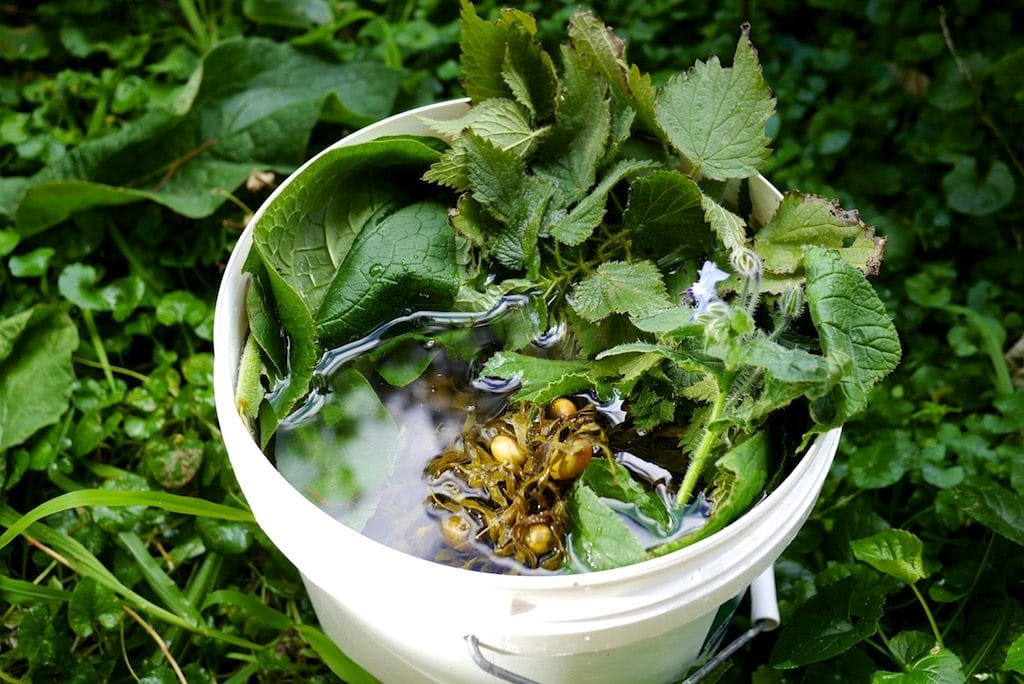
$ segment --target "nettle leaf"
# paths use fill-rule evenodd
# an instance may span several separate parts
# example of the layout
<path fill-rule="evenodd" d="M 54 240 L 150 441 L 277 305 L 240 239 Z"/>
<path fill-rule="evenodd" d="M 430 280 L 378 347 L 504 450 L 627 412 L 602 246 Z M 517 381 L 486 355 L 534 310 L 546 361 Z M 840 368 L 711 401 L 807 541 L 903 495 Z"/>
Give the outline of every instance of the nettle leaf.
<path fill-rule="evenodd" d="M 573 523 L 568 540 L 573 559 L 591 570 L 605 570 L 632 564 L 644 560 L 647 554 L 621 518 L 592 490 L 578 479 L 569 495 L 569 516 Z"/>
<path fill-rule="evenodd" d="M 466 150 L 468 166 L 468 175 L 474 198 L 503 224 L 502 230 L 492 237 L 493 243 L 488 245 L 495 257 L 505 266 L 518 269 L 531 264 L 536 257 L 538 236 L 548 203 L 555 193 L 554 187 L 535 176 L 527 176 L 524 162 L 516 154 L 501 149 L 486 139 L 469 132 L 461 138 Z"/>
<path fill-rule="evenodd" d="M 705 218 L 720 241 L 731 253 L 746 248 L 748 241 L 745 228 L 746 223 L 743 219 L 724 207 L 708 195 L 702 193 L 700 200 Z"/>
<path fill-rule="evenodd" d="M 1024 497 L 1017 494 L 989 480 L 978 479 L 955 487 L 952 491 L 954 500 L 968 516 L 1004 537 L 1024 547 Z"/>
<path fill-rule="evenodd" d="M 912 584 L 926 576 L 922 560 L 923 544 L 919 538 L 907 531 L 896 529 L 889 529 L 871 536 L 849 542 L 853 553 L 857 559 L 870 565 L 877 570 L 894 577 L 907 584 Z"/>
<path fill-rule="evenodd" d="M 519 79 L 536 78 L 538 82 L 528 85 L 531 105 L 541 110 L 554 99 L 554 68 L 547 73 L 550 57 L 544 62 L 543 51 L 534 39 L 537 29 L 536 22 L 531 15 L 516 9 L 504 8 L 500 11 L 498 21 L 492 23 L 478 16 L 470 1 L 463 0 L 461 7 L 460 63 L 462 68 L 465 92 L 476 103 L 495 97 L 516 97 L 504 76 L 506 59 L 519 74 Z"/>
<path fill-rule="evenodd" d="M 624 313 L 637 317 L 647 316 L 661 309 L 671 306 L 661 274 L 654 263 L 645 260 L 633 262 L 612 261 L 601 264 L 596 271 L 578 284 L 573 292 L 572 301 L 573 309 L 585 319 L 596 322 L 614 313 Z"/>
<path fill-rule="evenodd" d="M 675 170 L 658 170 L 635 179 L 630 184 L 629 195 L 626 208 L 623 214 L 623 229 L 635 235 L 634 241 L 640 248 L 655 251 L 659 256 L 680 246 L 705 253 L 713 246 L 713 237 L 706 226 L 700 189 L 692 179 Z"/>
<path fill-rule="evenodd" d="M 501 76 L 517 101 L 529 110 L 532 116 L 542 120 L 547 119 L 552 113 L 557 99 L 558 81 L 555 67 L 550 55 L 540 47 L 539 43 L 532 41 L 523 48 L 513 49 L 512 45 L 507 46 L 504 61 L 502 65 Z"/>
<path fill-rule="evenodd" d="M 942 186 L 948 205 L 956 211 L 973 216 L 984 216 L 992 214 L 1007 206 L 1013 199 L 1015 192 L 1015 183 L 1013 175 L 1007 165 L 1000 161 L 993 161 L 984 177 L 978 172 L 976 159 L 969 157 L 958 159 L 952 170 L 942 178 Z"/>
<path fill-rule="evenodd" d="M 874 231 L 860 220 L 856 211 L 843 211 L 836 202 L 810 195 L 787 193 L 772 219 L 754 237 L 754 250 L 763 261 L 766 269 L 779 274 L 790 274 L 802 269 L 803 248 L 808 245 L 816 245 L 837 250 L 846 262 L 871 275 L 878 274 L 886 239 L 874 236 Z"/>
<path fill-rule="evenodd" d="M 491 98 L 473 106 L 466 114 L 458 118 L 449 120 L 425 120 L 426 124 L 440 135 L 456 138 L 467 129 L 486 139 L 504 151 L 510 151 L 521 157 L 526 157 L 549 130 L 546 126 L 535 130 L 526 114 L 521 106 L 511 99 L 503 98 Z"/>
<path fill-rule="evenodd" d="M 562 56 L 564 75 L 561 95 L 556 105 L 554 128 L 539 147 L 533 165 L 534 172 L 559 189 L 559 206 L 566 207 L 582 198 L 595 183 L 598 164 L 604 154 L 610 126 L 610 114 L 605 82 L 585 66 L 575 51 L 563 47 Z"/>
<path fill-rule="evenodd" d="M 607 196 L 614 186 L 627 177 L 652 166 L 653 162 L 627 159 L 618 161 L 605 175 L 601 182 L 564 217 L 550 228 L 550 234 L 561 243 L 573 246 L 581 244 L 589 238 L 601 223 L 606 213 Z"/>
<path fill-rule="evenodd" d="M 389 113 L 398 92 L 400 72 L 377 64 L 354 62 L 343 64 L 331 63 L 284 44 L 262 38 L 223 40 L 203 58 L 198 90 L 184 113 L 155 110 L 109 135 L 83 143 L 18 188 L 16 225 L 21 236 L 32 235 L 64 220 L 76 212 L 95 206 L 115 206 L 150 199 L 192 219 L 208 216 L 225 202 L 226 192 L 211 192 L 212 187 L 230 191 L 244 183 L 254 168 L 289 171 L 302 162 L 313 126 L 321 118 L 353 126 L 365 125 Z"/>
<path fill-rule="evenodd" d="M 448 206 L 438 202 L 426 201 L 407 206 L 370 223 L 360 232 L 332 281 L 314 317 L 318 340 L 326 347 L 338 346 L 367 334 L 377 326 L 410 310 L 446 310 L 454 300 L 459 287 L 458 271 L 454 256 L 454 233 L 448 221 Z"/>
<path fill-rule="evenodd" d="M 72 366 L 72 353 L 77 348 L 79 340 L 76 326 L 66 314 L 57 307 L 37 306 L 26 311 L 0 320 L 0 452 L 21 443 L 41 428 L 56 423 L 68 408 L 75 378 Z"/>
<path fill-rule="evenodd" d="M 711 492 L 712 510 L 708 521 L 695 532 L 657 548 L 654 553 L 661 555 L 688 546 L 717 532 L 740 516 L 763 492 L 767 476 L 767 441 L 763 432 L 759 432 L 731 449 L 714 464 L 717 471 Z"/>
<path fill-rule="evenodd" d="M 656 107 L 657 118 L 671 142 L 692 164 L 694 173 L 713 179 L 745 178 L 755 174 L 770 152 L 764 126 L 774 111 L 775 101 L 764 81 L 755 51 L 749 39 L 749 29 L 745 28 L 737 44 L 732 67 L 723 69 L 717 57 L 712 57 L 706 62 L 697 62 L 687 74 L 673 76 L 664 86 L 658 96 Z"/>
<path fill-rule="evenodd" d="M 857 578 L 851 576 L 820 588 L 817 594 L 798 607 L 782 629 L 770 657 L 771 666 L 781 669 L 789 669 L 828 659 L 843 653 L 859 642 L 874 634 L 883 611 L 884 595 L 876 592 L 862 590 L 858 584 Z"/>
<path fill-rule="evenodd" d="M 837 354 L 853 361 L 850 371 L 841 378 L 830 396 L 836 412 L 827 422 L 837 425 L 866 407 L 868 390 L 896 367 L 901 354 L 900 343 L 895 329 L 880 299 L 861 272 L 848 264 L 834 251 L 812 246 L 805 251 L 806 292 L 810 314 L 821 339 L 822 349 L 826 356 Z"/>
<path fill-rule="evenodd" d="M 639 124 L 648 132 L 661 136 L 661 129 L 656 121 L 655 110 L 656 91 L 649 75 L 643 73 L 634 65 L 627 63 L 625 43 L 593 13 L 580 9 L 571 16 L 568 31 L 572 47 L 590 67 L 601 73 L 607 79 L 615 98 L 627 104 L 635 111 Z"/>
<path fill-rule="evenodd" d="M 560 396 L 569 395 L 590 389 L 605 390 L 610 388 L 609 379 L 619 376 L 625 361 L 620 359 L 607 359 L 598 361 L 542 359 L 511 352 L 498 352 L 487 361 L 480 372 L 480 376 L 519 380 L 520 388 L 513 396 L 513 400 L 528 400 L 540 403 L 547 403 Z"/>

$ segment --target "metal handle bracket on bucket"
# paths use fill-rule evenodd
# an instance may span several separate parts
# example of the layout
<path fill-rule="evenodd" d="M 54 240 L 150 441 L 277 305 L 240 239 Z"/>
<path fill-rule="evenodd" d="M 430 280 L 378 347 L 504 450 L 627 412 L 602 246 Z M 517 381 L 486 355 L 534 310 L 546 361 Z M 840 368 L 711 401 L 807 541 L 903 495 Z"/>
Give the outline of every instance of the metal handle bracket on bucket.
<path fill-rule="evenodd" d="M 780 616 L 777 599 L 773 564 L 754 580 L 750 586 L 751 608 L 751 620 L 754 625 L 729 643 L 707 662 L 684 680 L 681 684 L 698 684 L 746 644 L 763 632 L 775 630 L 780 624 Z M 499 666 L 487 659 L 482 652 L 479 639 L 474 635 L 466 635 L 466 640 L 471 657 L 476 665 L 490 675 L 513 684 L 541 684 L 534 680 Z"/>

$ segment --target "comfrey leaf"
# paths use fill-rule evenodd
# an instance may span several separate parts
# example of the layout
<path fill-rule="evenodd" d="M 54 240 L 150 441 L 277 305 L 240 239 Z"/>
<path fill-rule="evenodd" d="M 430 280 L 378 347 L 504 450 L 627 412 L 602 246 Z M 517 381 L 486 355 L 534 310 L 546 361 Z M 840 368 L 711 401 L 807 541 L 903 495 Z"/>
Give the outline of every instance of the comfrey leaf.
<path fill-rule="evenodd" d="M 670 532 L 672 522 L 671 514 L 663 498 L 654 491 L 636 481 L 626 467 L 615 460 L 606 458 L 595 458 L 590 463 L 582 475 L 583 482 L 593 490 L 598 496 L 619 501 L 626 505 L 634 507 L 640 518 L 661 535 Z"/>
<path fill-rule="evenodd" d="M 853 360 L 850 371 L 840 379 L 831 397 L 836 414 L 827 420 L 827 424 L 839 424 L 862 410 L 867 405 L 867 393 L 872 386 L 894 369 L 901 355 L 899 339 L 880 299 L 861 272 L 848 264 L 834 251 L 811 246 L 805 252 L 804 258 L 807 277 L 807 297 L 810 314 L 821 338 L 822 349 L 827 357 L 836 352 Z"/>
<path fill-rule="evenodd" d="M 802 268 L 803 247 L 817 245 L 837 250 L 846 262 L 871 275 L 877 275 L 886 239 L 874 236 L 874 231 L 862 223 L 855 211 L 843 211 L 836 202 L 809 195 L 788 193 L 770 222 L 755 234 L 754 250 L 762 260 L 766 269 L 778 274 L 791 274 Z"/>
<path fill-rule="evenodd" d="M 570 519 L 574 522 L 569 539 L 573 559 L 589 570 L 604 570 L 631 564 L 644 560 L 648 555 L 620 517 L 592 490 L 578 479 L 571 491 L 569 501 Z"/>
<path fill-rule="evenodd" d="M 672 145 L 690 160 L 695 174 L 714 179 L 744 178 L 754 175 L 769 153 L 768 140 L 764 131 L 765 123 L 774 111 L 774 101 L 764 81 L 755 51 L 749 39 L 749 28 L 745 28 L 737 45 L 732 67 L 723 69 L 717 57 L 711 57 L 706 63 L 698 62 L 687 74 L 674 76 L 664 86 L 658 96 L 656 107 L 657 118 Z"/>
<path fill-rule="evenodd" d="M 629 263 L 621 261 L 610 261 L 600 265 L 596 272 L 584 279 L 574 290 L 572 305 L 576 312 L 586 319 L 596 322 L 614 313 L 624 313 L 634 316 L 646 316 L 671 305 L 660 272 L 652 262 L 640 261 Z"/>

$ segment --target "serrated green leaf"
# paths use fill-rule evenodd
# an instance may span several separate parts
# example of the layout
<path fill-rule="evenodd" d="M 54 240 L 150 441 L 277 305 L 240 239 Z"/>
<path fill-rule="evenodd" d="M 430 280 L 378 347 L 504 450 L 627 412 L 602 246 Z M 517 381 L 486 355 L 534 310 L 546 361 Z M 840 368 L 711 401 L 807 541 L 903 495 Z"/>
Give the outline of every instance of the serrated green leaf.
<path fill-rule="evenodd" d="M 901 354 L 900 343 L 895 329 L 880 299 L 861 272 L 843 261 L 836 252 L 812 246 L 805 251 L 805 268 L 807 275 L 806 293 L 811 317 L 820 335 L 823 353 L 827 356 L 838 354 L 853 361 L 851 371 L 842 376 L 830 397 L 836 413 L 831 422 L 840 423 L 859 412 L 867 405 L 867 391 L 896 367 Z"/>
<path fill-rule="evenodd" d="M 590 67 L 600 72 L 607 80 L 614 96 L 631 107 L 636 113 L 639 123 L 646 131 L 661 136 L 661 130 L 655 118 L 656 91 L 648 74 L 642 73 L 636 66 L 627 64 L 625 44 L 603 21 L 590 12 L 580 9 L 571 16 L 568 31 L 572 46 Z"/>
<path fill-rule="evenodd" d="M 644 550 L 627 526 L 609 506 L 592 490 L 578 479 L 569 495 L 569 514 L 573 524 L 568 539 L 572 560 L 591 570 L 602 570 L 625 566 L 644 560 L 647 556 Z"/>
<path fill-rule="evenodd" d="M 551 56 L 535 42 L 531 42 L 526 45 L 526 49 L 513 49 L 512 45 L 507 46 L 505 57 L 500 75 L 516 100 L 530 111 L 531 115 L 543 121 L 552 115 L 556 103 L 558 88 L 557 74 Z"/>
<path fill-rule="evenodd" d="M 540 145 L 533 166 L 534 172 L 556 187 L 559 191 L 558 206 L 565 208 L 582 198 L 595 183 L 598 164 L 604 153 L 610 125 L 610 115 L 605 82 L 583 64 L 575 51 L 563 47 L 562 56 L 564 73 L 561 95 L 556 105 L 555 124 L 551 133 Z"/>
<path fill-rule="evenodd" d="M 600 265 L 596 271 L 578 284 L 573 293 L 572 306 L 579 315 L 593 322 L 599 321 L 613 313 L 623 313 L 639 317 L 646 316 L 671 305 L 660 272 L 651 261 L 637 261 L 629 263 L 620 261 L 609 261 Z"/>
<path fill-rule="evenodd" d="M 629 176 L 652 166 L 651 162 L 639 160 L 621 160 L 605 174 L 600 183 L 559 221 L 550 227 L 550 234 L 560 242 L 571 246 L 578 245 L 589 239 L 595 229 L 601 224 L 606 212 L 607 197 L 616 184 Z"/>
<path fill-rule="evenodd" d="M 745 227 L 746 223 L 743 219 L 727 209 L 703 192 L 700 200 L 705 218 L 720 241 L 731 253 L 746 248 L 748 243 Z"/>
<path fill-rule="evenodd" d="M 912 584 L 926 576 L 922 560 L 923 544 L 919 538 L 907 531 L 896 529 L 890 529 L 862 539 L 851 541 L 851 548 L 855 557 L 861 561 L 867 563 L 879 571 L 894 577 L 908 584 Z"/>
<path fill-rule="evenodd" d="M 488 247 L 500 263 L 510 268 L 520 269 L 533 263 L 537 255 L 537 242 L 548 203 L 555 193 L 554 187 L 537 177 L 527 175 L 523 161 L 512 152 L 502 150 L 486 139 L 471 132 L 465 134 L 461 139 L 465 147 L 468 169 L 468 175 L 474 198 L 503 224 L 500 231 L 492 236 Z"/>
<path fill-rule="evenodd" d="M 713 179 L 745 178 L 756 174 L 769 153 L 765 124 L 774 111 L 774 100 L 764 81 L 755 51 L 745 31 L 737 44 L 732 67 L 724 69 L 716 56 L 705 62 L 698 61 L 687 74 L 672 77 L 659 92 L 656 105 L 656 115 L 669 140 L 692 164 L 694 173 Z"/>
<path fill-rule="evenodd" d="M 781 669 L 789 669 L 828 659 L 845 652 L 857 643 L 874 634 L 883 611 L 884 594 L 860 590 L 856 577 L 848 577 L 818 589 L 818 593 L 800 606 L 783 627 L 771 654 L 770 660 L 773 667 Z"/>
<path fill-rule="evenodd" d="M 619 375 L 623 360 L 607 359 L 602 361 L 541 359 L 510 352 L 498 352 L 489 359 L 480 371 L 480 375 L 507 379 L 518 379 L 521 386 L 512 399 L 547 403 L 560 396 L 569 395 L 589 389 L 608 388 L 608 379 Z"/>
<path fill-rule="evenodd" d="M 713 238 L 706 226 L 699 187 L 689 178 L 675 170 L 658 170 L 635 179 L 631 182 L 626 209 L 623 214 L 623 228 L 635 235 L 634 241 L 640 247 L 661 255 L 677 247 L 686 247 L 706 254 L 713 243 Z"/>
<path fill-rule="evenodd" d="M 546 127 L 534 129 L 526 113 L 515 101 L 505 98 L 491 98 L 473 106 L 465 115 L 455 119 L 445 120 L 425 120 L 431 129 L 442 135 L 452 138 L 456 138 L 467 129 L 484 138 L 504 151 L 510 151 L 521 157 L 526 157 L 550 129 Z"/>
<path fill-rule="evenodd" d="M 500 11 L 498 19 L 494 24 L 478 16 L 475 9 L 470 2 L 463 0 L 461 7 L 460 62 L 463 74 L 463 85 L 468 96 L 476 103 L 494 97 L 514 97 L 502 74 L 507 54 L 520 55 L 535 54 L 540 48 L 533 39 L 537 29 L 535 20 L 527 13 L 514 9 L 504 8 Z"/>
<path fill-rule="evenodd" d="M 875 237 L 873 229 L 864 225 L 855 211 L 843 211 L 836 202 L 809 195 L 787 193 L 771 221 L 754 235 L 754 250 L 762 260 L 766 269 L 779 274 L 791 274 L 802 268 L 804 246 L 815 245 L 837 250 L 846 262 L 871 275 L 878 273 L 885 244 L 885 238 Z"/>

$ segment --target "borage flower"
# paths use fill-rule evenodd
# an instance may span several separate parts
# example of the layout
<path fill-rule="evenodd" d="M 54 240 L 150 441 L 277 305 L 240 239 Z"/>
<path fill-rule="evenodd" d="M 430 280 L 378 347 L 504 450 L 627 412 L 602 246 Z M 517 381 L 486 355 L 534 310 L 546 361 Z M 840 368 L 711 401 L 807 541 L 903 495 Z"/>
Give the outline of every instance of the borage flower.
<path fill-rule="evenodd" d="M 718 299 L 715 288 L 716 284 L 729 278 L 729 274 L 718 268 L 714 262 L 706 260 L 698 274 L 698 280 L 687 290 L 687 294 L 695 303 L 694 317 L 705 312 L 710 304 Z"/>

